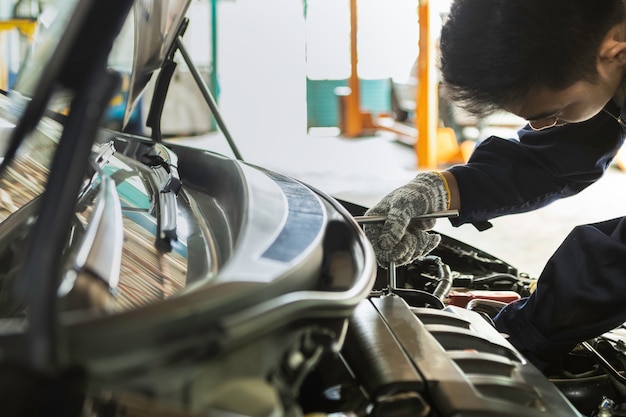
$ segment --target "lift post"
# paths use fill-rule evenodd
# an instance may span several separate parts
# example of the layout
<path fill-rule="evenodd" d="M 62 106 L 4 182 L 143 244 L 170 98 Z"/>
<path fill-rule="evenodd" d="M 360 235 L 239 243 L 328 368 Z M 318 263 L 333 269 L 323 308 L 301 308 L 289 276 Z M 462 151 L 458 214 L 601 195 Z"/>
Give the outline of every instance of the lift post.
<path fill-rule="evenodd" d="M 459 151 L 455 133 L 451 128 L 439 128 L 438 80 L 436 66 L 436 43 L 432 33 L 433 11 L 429 0 L 419 0 L 418 10 L 419 36 L 419 50 L 417 72 L 418 83 L 415 100 L 416 104 L 415 120 L 417 133 L 415 144 L 418 168 L 431 169 L 435 168 L 441 163 L 452 161 L 459 157 Z"/>
<path fill-rule="evenodd" d="M 438 18 L 435 14 L 435 10 L 431 5 L 430 0 L 419 0 L 418 7 L 419 44 L 418 63 L 416 71 L 417 85 L 415 96 L 416 109 L 414 118 L 415 128 L 413 136 L 418 169 L 436 169 L 439 165 L 463 162 L 465 158 L 458 144 L 454 129 L 447 127 L 440 127 L 439 108 L 439 83 L 436 66 L 437 54 L 437 41 L 432 31 L 434 19 Z M 400 133 L 406 132 L 406 128 L 397 132 Z"/>
<path fill-rule="evenodd" d="M 364 135 L 366 131 L 371 132 L 375 127 L 372 118 L 371 113 L 363 112 L 360 106 L 360 81 L 358 75 L 358 56 L 357 41 L 358 27 L 357 4 L 358 0 L 350 0 L 350 54 L 351 70 L 346 93 L 339 96 L 340 104 L 340 128 L 344 136 L 352 138 Z"/>

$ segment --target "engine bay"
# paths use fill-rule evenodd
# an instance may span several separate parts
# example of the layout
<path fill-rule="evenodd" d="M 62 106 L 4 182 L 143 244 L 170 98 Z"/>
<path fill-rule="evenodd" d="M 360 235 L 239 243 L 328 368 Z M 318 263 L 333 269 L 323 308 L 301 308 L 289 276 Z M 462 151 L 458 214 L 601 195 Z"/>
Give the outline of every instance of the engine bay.
<path fill-rule="evenodd" d="M 484 252 L 444 235 L 441 244 L 430 254 L 393 272 L 379 266 L 377 284 L 369 298 L 359 305 L 351 318 L 344 347 L 338 356 L 324 358 L 328 363 L 319 367 L 312 383 L 328 408 L 324 412 L 345 412 L 358 407 L 357 415 L 474 416 L 531 416 L 552 415 L 617 416 L 624 415 L 625 328 L 621 327 L 599 337 L 580 344 L 558 363 L 552 364 L 542 373 L 529 362 L 495 329 L 492 319 L 506 303 L 530 295 L 537 282 L 510 265 Z M 305 403 L 320 404 L 319 400 L 309 400 Z"/>

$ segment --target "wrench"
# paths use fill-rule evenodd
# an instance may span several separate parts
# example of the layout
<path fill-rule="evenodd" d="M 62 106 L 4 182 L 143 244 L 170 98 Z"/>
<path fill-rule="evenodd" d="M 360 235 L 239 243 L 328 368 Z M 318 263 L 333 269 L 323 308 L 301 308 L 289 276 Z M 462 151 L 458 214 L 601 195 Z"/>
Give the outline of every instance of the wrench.
<path fill-rule="evenodd" d="M 446 211 L 429 213 L 416 216 L 410 219 L 412 220 L 416 220 L 436 218 L 446 218 L 457 217 L 459 214 L 458 210 L 448 210 Z M 376 223 L 380 223 L 384 222 L 388 218 L 385 216 L 354 216 L 354 218 L 359 224 Z"/>

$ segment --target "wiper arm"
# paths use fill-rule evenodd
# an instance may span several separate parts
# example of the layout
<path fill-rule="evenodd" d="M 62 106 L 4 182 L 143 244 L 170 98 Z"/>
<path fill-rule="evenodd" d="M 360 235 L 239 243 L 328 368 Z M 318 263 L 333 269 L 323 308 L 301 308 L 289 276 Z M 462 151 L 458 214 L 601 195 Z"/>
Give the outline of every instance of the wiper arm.
<path fill-rule="evenodd" d="M 120 200 L 114 181 L 101 173 L 100 183 L 96 203 L 90 216 L 84 236 L 76 255 L 73 266 L 65 275 L 59 290 L 59 295 L 67 295 L 72 289 L 77 288 L 73 300 L 81 306 L 106 308 L 113 294 L 117 291 L 121 267 L 123 240 L 123 220 Z M 109 291 L 103 294 L 98 288 L 102 288 L 103 283 Z M 79 280 L 84 280 L 80 285 L 76 285 Z"/>
<path fill-rule="evenodd" d="M 157 238 L 154 245 L 161 251 L 166 252 L 171 251 L 173 242 L 177 240 L 177 196 L 182 185 L 177 167 L 177 163 L 176 156 L 167 150 L 164 146 L 156 144 L 151 149 L 142 159 L 144 163 L 150 166 L 156 189 L 158 195 L 155 199 L 157 223 Z"/>
<path fill-rule="evenodd" d="M 91 164 L 95 171 L 90 180 L 86 182 L 78 197 L 77 212 L 82 212 L 91 202 L 96 196 L 98 192 L 98 184 L 99 178 L 103 176 L 102 171 L 116 152 L 113 141 L 101 145 L 96 156 L 91 159 Z"/>

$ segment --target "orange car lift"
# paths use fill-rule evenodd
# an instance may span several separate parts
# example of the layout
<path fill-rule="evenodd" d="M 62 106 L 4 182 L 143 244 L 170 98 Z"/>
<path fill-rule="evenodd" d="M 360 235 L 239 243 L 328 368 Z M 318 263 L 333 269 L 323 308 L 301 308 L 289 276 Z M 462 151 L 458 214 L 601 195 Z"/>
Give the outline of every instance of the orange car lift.
<path fill-rule="evenodd" d="M 360 89 L 357 68 L 358 57 L 357 48 L 357 0 L 350 0 L 351 48 L 351 72 L 348 82 L 350 93 L 340 97 L 340 129 L 345 137 L 358 137 L 380 130 L 391 131 L 401 136 L 413 138 L 416 152 L 418 168 L 432 169 L 442 164 L 462 162 L 464 158 L 456 139 L 453 129 L 439 126 L 438 103 L 438 82 L 435 64 L 436 44 L 430 31 L 433 14 L 428 0 L 419 0 L 418 11 L 419 35 L 418 78 L 418 86 L 416 93 L 416 115 L 414 128 L 396 123 L 389 117 L 374 118 L 371 113 L 362 111 L 360 104 Z"/>

